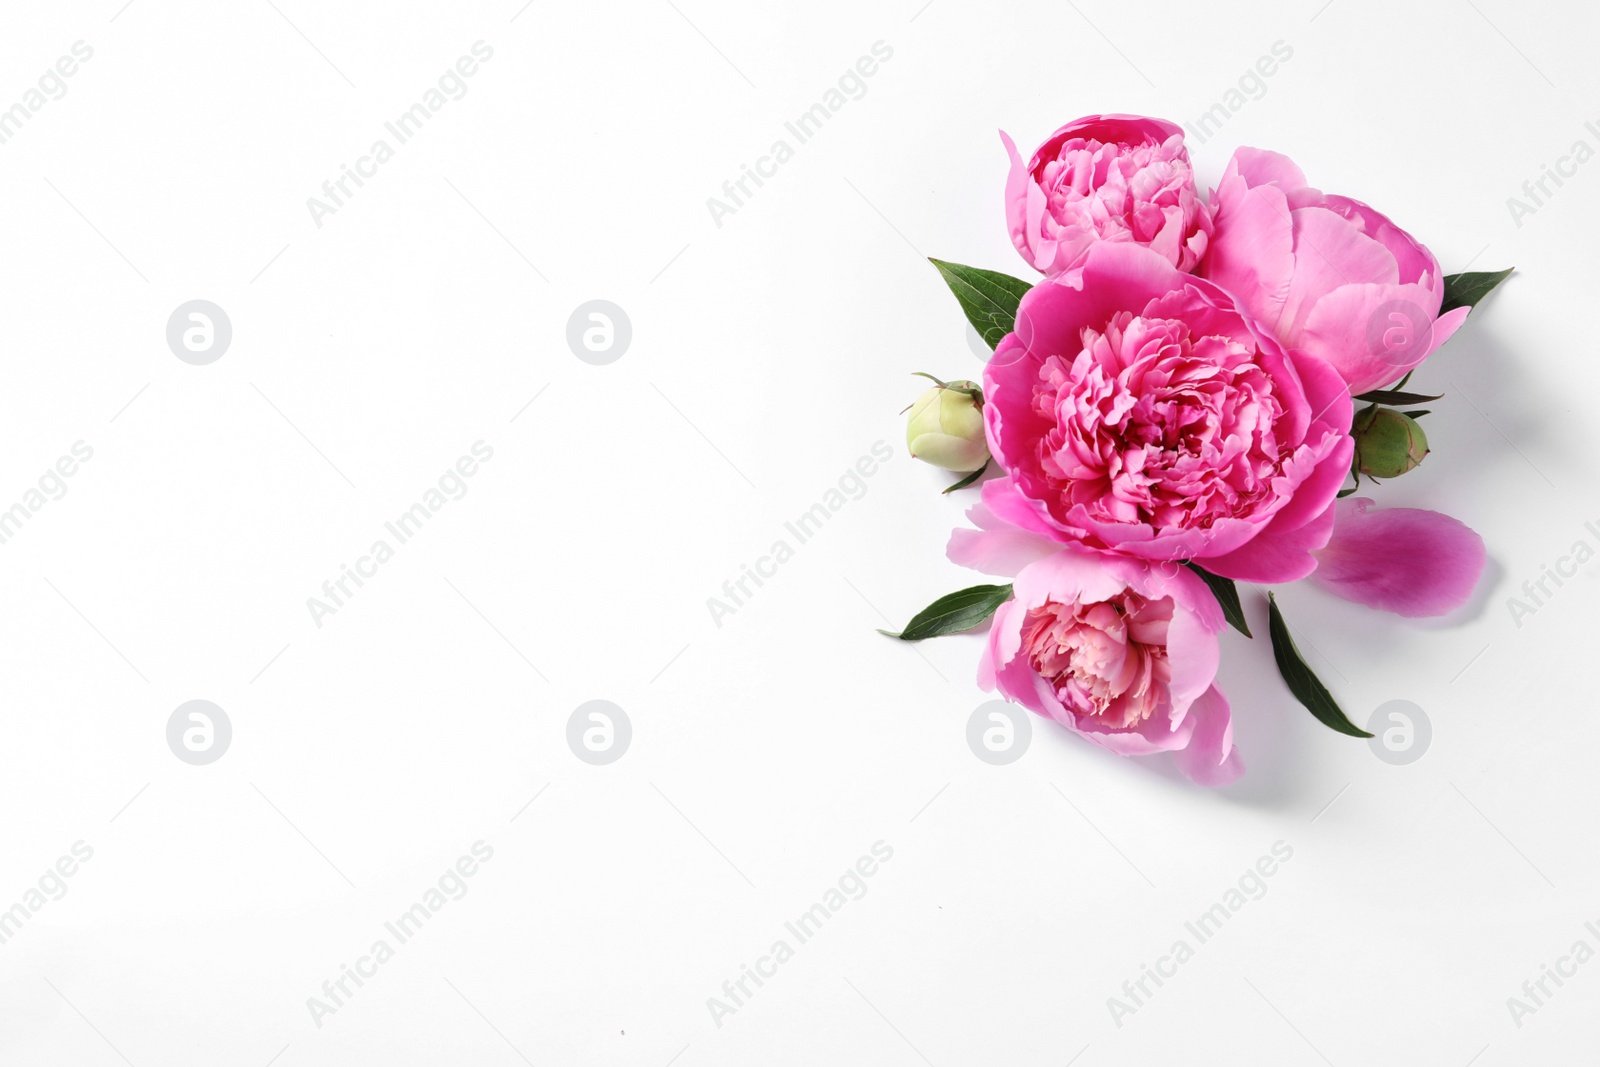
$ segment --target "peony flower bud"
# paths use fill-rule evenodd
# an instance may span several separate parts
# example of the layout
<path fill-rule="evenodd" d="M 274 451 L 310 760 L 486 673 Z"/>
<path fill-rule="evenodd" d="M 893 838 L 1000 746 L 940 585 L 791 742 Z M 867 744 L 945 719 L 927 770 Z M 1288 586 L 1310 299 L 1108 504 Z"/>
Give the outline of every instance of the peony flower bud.
<path fill-rule="evenodd" d="M 1377 407 L 1357 417 L 1353 434 L 1356 444 L 1356 459 L 1358 472 L 1377 478 L 1396 477 L 1419 466 L 1429 449 L 1425 434 L 1415 419 L 1393 409 Z"/>
<path fill-rule="evenodd" d="M 989 455 L 985 438 L 984 420 L 977 386 L 971 381 L 954 381 L 927 389 L 911 406 L 907 429 L 907 445 L 912 457 L 944 469 L 959 472 L 976 471 L 987 462 Z"/>

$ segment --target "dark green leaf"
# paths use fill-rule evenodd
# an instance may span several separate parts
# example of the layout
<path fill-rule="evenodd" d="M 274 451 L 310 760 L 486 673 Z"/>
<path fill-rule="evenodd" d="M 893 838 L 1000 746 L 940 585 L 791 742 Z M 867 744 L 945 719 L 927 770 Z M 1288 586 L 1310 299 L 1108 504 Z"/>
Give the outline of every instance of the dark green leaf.
<path fill-rule="evenodd" d="M 983 466 L 958 481 L 942 491 L 942 495 L 947 494 L 966 487 L 977 481 L 985 472 L 990 462 L 986 460 Z"/>
<path fill-rule="evenodd" d="M 1442 395 L 1432 395 L 1391 390 L 1375 390 L 1355 395 L 1353 399 L 1360 402 L 1393 406 L 1397 405 L 1429 402 L 1441 399 Z"/>
<path fill-rule="evenodd" d="M 1321 723 L 1338 732 L 1354 737 L 1369 738 L 1374 735 L 1360 729 L 1350 721 L 1326 688 L 1300 656 L 1276 603 L 1273 594 L 1269 593 L 1269 627 L 1275 659 L 1280 673 L 1291 692 Z"/>
<path fill-rule="evenodd" d="M 1359 485 L 1349 487 L 1339 490 L 1336 495 L 1337 498 L 1341 499 L 1350 495 L 1358 491 Z"/>
<path fill-rule="evenodd" d="M 1410 410 L 1403 413 L 1410 418 L 1415 419 L 1419 418 L 1430 413 L 1430 409 L 1420 409 L 1416 410 Z"/>
<path fill-rule="evenodd" d="M 1463 306 L 1472 307 L 1510 275 L 1515 267 L 1496 272 L 1467 272 L 1444 277 L 1445 291 L 1440 313 L 1444 313 Z"/>
<path fill-rule="evenodd" d="M 955 296 L 969 321 L 980 336 L 991 349 L 995 348 L 1003 337 L 1013 329 L 1018 306 L 1022 297 L 1032 286 L 1028 282 L 1003 274 L 930 258 Z"/>
<path fill-rule="evenodd" d="M 915 641 L 942 635 L 970 630 L 984 622 L 1012 595 L 1012 585 L 977 585 L 942 597 L 913 617 L 902 632 L 894 633 L 879 629 L 881 634 L 907 641 Z"/>
<path fill-rule="evenodd" d="M 1186 560 L 1185 565 L 1205 581 L 1218 601 L 1227 622 L 1247 637 L 1253 638 L 1244 615 L 1234 580 L 1212 574 L 1193 562 Z"/>

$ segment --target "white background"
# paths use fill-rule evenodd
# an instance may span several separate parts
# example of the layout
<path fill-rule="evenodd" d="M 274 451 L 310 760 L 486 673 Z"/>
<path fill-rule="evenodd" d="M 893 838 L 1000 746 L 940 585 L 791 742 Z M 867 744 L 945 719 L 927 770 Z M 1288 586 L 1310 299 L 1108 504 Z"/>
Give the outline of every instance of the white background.
<path fill-rule="evenodd" d="M 1596 162 L 1516 225 L 1505 202 L 1581 138 L 1599 148 L 1594 12 L 1573 2 L 966 3 L 488 2 L 325 5 L 268 0 L 38 1 L 0 12 L 0 108 L 13 104 L 79 39 L 94 56 L 0 151 L 0 509 L 17 502 L 80 439 L 94 456 L 0 551 L 4 704 L 0 909 L 15 903 L 79 840 L 94 855 L 0 952 L 0 1060 L 31 1065 L 630 1064 L 1571 1064 L 1593 1056 L 1600 963 L 1584 966 L 1518 1027 L 1505 1002 L 1600 922 L 1593 653 L 1597 561 L 1517 626 L 1505 601 L 1595 521 Z M 964 505 L 904 452 L 899 412 L 921 388 L 908 372 L 979 376 L 959 311 L 923 255 L 1026 274 L 1002 228 L 1003 126 L 1028 150 L 1068 118 L 1126 110 L 1194 122 L 1281 40 L 1294 54 L 1193 156 L 1207 186 L 1239 143 L 1288 152 L 1317 186 L 1370 201 L 1430 244 L 1448 270 L 1519 268 L 1412 384 L 1448 394 L 1427 424 L 1434 455 L 1378 499 L 1449 511 L 1482 533 L 1492 558 L 1479 599 L 1456 619 L 1421 624 L 1374 614 L 1302 586 L 1279 591 L 1308 656 L 1357 721 L 1394 698 L 1425 708 L 1435 735 L 1424 759 L 1398 768 L 1311 720 L 1278 681 L 1265 640 L 1227 635 L 1223 672 L 1248 773 L 1220 792 L 1193 788 L 1161 763 L 1118 760 L 1040 721 L 1020 762 L 990 767 L 967 749 L 978 638 L 899 646 L 872 632 L 973 579 L 942 558 Z M 495 454 L 428 526 L 319 629 L 305 604 L 480 439 Z M 306 1005 L 479 839 L 495 851 L 455 900 L 319 1028 Z M 751 600 L 716 627 L 705 604 L 882 439 L 896 454 Z M 305 206 L 480 39 L 494 57 L 320 229 Z M 880 39 L 894 57 L 720 228 L 705 206 Z M 720 1027 L 706 1006 L 880 839 L 894 850 L 866 887 Z M 1280 840 L 1294 857 L 1120 1027 L 1107 1005 Z M 166 318 L 190 299 L 214 300 L 232 319 L 232 347 L 209 367 L 181 363 L 166 346 Z M 569 714 L 589 699 L 614 700 L 632 720 L 632 747 L 609 767 L 581 763 L 564 741 Z M 235 735 L 220 761 L 195 768 L 167 749 L 167 717 L 192 698 L 224 707 Z M 634 340 L 615 364 L 581 363 L 564 341 L 568 315 L 596 297 L 626 309 Z M 1265 599 L 1247 590 L 1251 624 L 1264 635 Z"/>

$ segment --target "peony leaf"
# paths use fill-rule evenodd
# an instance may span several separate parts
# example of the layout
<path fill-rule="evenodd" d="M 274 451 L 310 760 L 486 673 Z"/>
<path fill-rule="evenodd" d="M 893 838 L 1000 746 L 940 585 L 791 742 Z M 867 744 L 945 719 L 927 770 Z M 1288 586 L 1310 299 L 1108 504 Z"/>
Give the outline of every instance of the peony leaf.
<path fill-rule="evenodd" d="M 1372 734 L 1360 729 L 1351 722 L 1326 688 L 1298 653 L 1273 595 L 1269 591 L 1269 627 L 1275 659 L 1280 673 L 1291 692 L 1319 721 L 1333 730 L 1353 737 L 1370 738 Z"/>
<path fill-rule="evenodd" d="M 1210 588 L 1222 609 L 1226 621 L 1248 638 L 1253 638 L 1244 615 L 1235 582 L 1231 579 L 1212 574 L 1193 562 L 1187 560 L 1184 565 L 1197 574 Z"/>
<path fill-rule="evenodd" d="M 1392 390 L 1375 390 L 1355 395 L 1352 399 L 1365 403 L 1391 405 L 1411 404 L 1429 402 L 1441 399 L 1443 395 L 1433 395 Z"/>
<path fill-rule="evenodd" d="M 944 490 L 941 495 L 945 495 L 973 484 L 986 472 L 990 461 L 986 460 L 982 467 L 965 476 Z"/>
<path fill-rule="evenodd" d="M 929 258 L 939 271 L 959 303 L 968 320 L 986 344 L 993 350 L 1004 336 L 1012 331 L 1021 297 L 1032 287 L 1028 282 L 1000 273 Z"/>
<path fill-rule="evenodd" d="M 1012 585 L 979 585 L 955 592 L 940 598 L 915 615 L 901 632 L 895 633 L 879 629 L 880 634 L 906 641 L 914 641 L 973 629 L 988 619 L 1012 595 Z"/>
<path fill-rule="evenodd" d="M 1440 311 L 1441 315 L 1462 306 L 1474 307 L 1491 291 L 1508 277 L 1515 268 L 1509 268 L 1496 272 L 1472 272 L 1450 275 L 1443 278 L 1445 291 Z"/>

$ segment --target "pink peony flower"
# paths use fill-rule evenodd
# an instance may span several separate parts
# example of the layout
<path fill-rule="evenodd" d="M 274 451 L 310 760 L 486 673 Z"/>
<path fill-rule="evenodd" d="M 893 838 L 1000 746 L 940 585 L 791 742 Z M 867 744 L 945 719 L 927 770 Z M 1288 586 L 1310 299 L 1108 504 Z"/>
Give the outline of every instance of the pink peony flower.
<path fill-rule="evenodd" d="M 1048 275 L 1077 266 L 1092 245 L 1103 240 L 1147 245 L 1178 269 L 1191 271 L 1204 253 L 1211 228 L 1210 211 L 1198 193 L 1180 128 L 1162 120 L 1126 115 L 1090 115 L 1063 126 L 1038 148 L 1025 168 L 1010 136 L 1000 134 L 1012 161 L 1006 189 L 1006 220 L 1013 244 L 1034 268 Z"/>
<path fill-rule="evenodd" d="M 1199 784 L 1220 785 L 1236 779 L 1244 767 L 1233 746 L 1229 704 L 1213 684 L 1219 660 L 1218 634 L 1225 623 L 1219 605 L 1205 584 L 1185 567 L 1062 546 L 1003 524 L 980 504 L 968 514 L 983 530 L 956 530 L 949 545 L 949 557 L 959 564 L 1013 577 L 1014 596 L 994 614 L 979 672 L 979 685 L 1056 722 L 1122 756 L 1174 751 L 1180 768 Z"/>
<path fill-rule="evenodd" d="M 985 482 L 982 499 L 1001 519 L 1048 538 L 1155 560 L 1195 560 L 1216 575 L 1276 583 L 1306 576 L 1317 566 L 1311 551 L 1326 544 L 1333 522 L 1333 500 L 1350 467 L 1352 401 L 1339 375 L 1317 358 L 1284 351 L 1215 284 L 1176 270 L 1157 253 L 1129 244 L 1102 243 L 1092 248 L 1081 269 L 1044 281 L 1024 295 L 1015 325 L 985 369 L 985 411 L 989 449 L 1006 475 Z"/>
<path fill-rule="evenodd" d="M 1392 383 L 1421 362 L 1452 335 L 1469 313 L 1464 306 L 1440 316 L 1444 287 L 1439 263 L 1426 248 L 1371 207 L 1352 199 L 1324 194 L 1308 186 L 1302 173 L 1288 158 L 1266 150 L 1239 148 L 1212 198 L 1216 229 L 1198 272 L 1224 287 L 1286 347 L 1320 357 L 1338 370 L 1354 394 Z"/>
<path fill-rule="evenodd" d="M 1483 539 L 1458 520 L 1431 510 L 1404 508 L 1374 508 L 1372 499 L 1357 497 L 1340 501 L 1330 543 L 1315 553 L 1320 563 L 1312 581 L 1342 598 L 1410 617 L 1441 616 L 1467 603 L 1487 563 Z"/>

